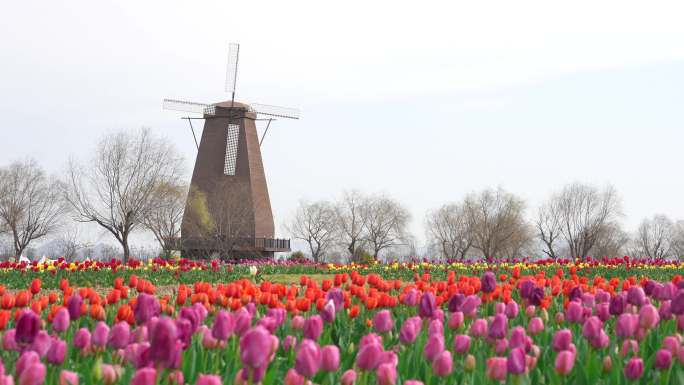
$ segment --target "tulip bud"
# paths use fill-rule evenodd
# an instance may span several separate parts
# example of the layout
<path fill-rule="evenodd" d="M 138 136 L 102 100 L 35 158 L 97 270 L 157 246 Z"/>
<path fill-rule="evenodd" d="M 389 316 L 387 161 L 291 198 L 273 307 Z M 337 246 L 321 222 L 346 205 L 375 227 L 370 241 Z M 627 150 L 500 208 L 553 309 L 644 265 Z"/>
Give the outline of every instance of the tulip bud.
<path fill-rule="evenodd" d="M 642 376 L 644 368 L 644 364 L 641 358 L 631 358 L 625 366 L 624 371 L 625 377 L 631 380 L 637 380 Z"/>
<path fill-rule="evenodd" d="M 575 353 L 568 350 L 565 350 L 560 352 L 556 358 L 555 363 L 555 368 L 558 373 L 562 375 L 568 375 L 572 370 L 574 366 L 575 360 Z"/>
<path fill-rule="evenodd" d="M 340 380 L 341 384 L 344 385 L 354 385 L 356 378 L 356 372 L 352 369 L 348 369 L 350 370 L 345 371 L 342 376 Z"/>
<path fill-rule="evenodd" d="M 432 366 L 432 370 L 435 375 L 441 377 L 447 376 L 452 373 L 453 367 L 453 363 L 451 353 L 447 350 L 443 350 L 434 360 Z"/>
<path fill-rule="evenodd" d="M 62 370 L 60 371 L 59 380 L 59 385 L 78 385 L 79 383 L 79 378 L 78 374 L 72 371 L 66 370 Z"/>
<path fill-rule="evenodd" d="M 605 356 L 603 359 L 603 371 L 606 372 L 610 372 L 610 371 L 612 368 L 612 358 L 609 356 Z"/>
<path fill-rule="evenodd" d="M 465 359 L 464 362 L 464 369 L 469 372 L 473 371 L 475 369 L 476 365 L 476 360 L 473 354 L 468 354 Z"/>

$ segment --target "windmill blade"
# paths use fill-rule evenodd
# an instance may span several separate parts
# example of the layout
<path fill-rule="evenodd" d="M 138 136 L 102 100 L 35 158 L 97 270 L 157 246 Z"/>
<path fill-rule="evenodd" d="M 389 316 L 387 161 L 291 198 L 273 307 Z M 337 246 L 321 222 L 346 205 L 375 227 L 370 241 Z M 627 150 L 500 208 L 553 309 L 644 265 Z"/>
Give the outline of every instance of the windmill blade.
<path fill-rule="evenodd" d="M 239 44 L 235 43 L 230 43 L 229 48 L 227 66 L 226 74 L 225 91 L 231 93 L 234 97 L 236 86 L 236 81 L 238 64 L 239 54 Z"/>
<path fill-rule="evenodd" d="M 188 101 L 171 99 L 163 99 L 163 109 L 178 111 L 182 111 L 186 112 L 197 113 L 208 115 L 215 115 L 215 107 L 211 105 L 203 103 L 192 102 Z"/>
<path fill-rule="evenodd" d="M 265 115 L 283 118 L 294 119 L 299 119 L 300 115 L 300 111 L 298 109 L 279 106 L 261 104 L 249 103 L 249 111 L 261 115 Z"/>
<path fill-rule="evenodd" d="M 235 175 L 236 163 L 237 152 L 238 146 L 239 130 L 240 126 L 236 124 L 229 124 L 227 128 L 226 150 L 225 154 L 224 169 L 224 175 L 228 175 L 232 176 Z"/>

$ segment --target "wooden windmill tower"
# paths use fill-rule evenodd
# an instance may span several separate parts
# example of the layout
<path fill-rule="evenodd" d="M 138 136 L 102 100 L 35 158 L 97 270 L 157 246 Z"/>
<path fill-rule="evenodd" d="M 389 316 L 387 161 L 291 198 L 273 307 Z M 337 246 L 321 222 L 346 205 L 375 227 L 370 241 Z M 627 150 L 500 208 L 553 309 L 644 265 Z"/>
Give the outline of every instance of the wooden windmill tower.
<path fill-rule="evenodd" d="M 163 109 L 201 114 L 203 117 L 186 117 L 195 136 L 192 119 L 203 119 L 205 123 L 199 144 L 195 140 L 198 150 L 191 182 L 191 188 L 181 228 L 180 247 L 185 255 L 202 256 L 209 254 L 218 254 L 222 256 L 249 256 L 258 255 L 272 257 L 274 252 L 289 251 L 289 239 L 274 239 L 274 224 L 260 147 L 272 121 L 278 118 L 299 119 L 299 111 L 295 109 L 261 104 L 235 102 L 235 95 L 239 53 L 239 44 L 230 44 L 226 77 L 225 90 L 231 94 L 231 100 L 212 104 L 207 104 L 164 98 Z M 263 136 L 259 139 L 256 127 L 256 121 L 267 121 Z"/>

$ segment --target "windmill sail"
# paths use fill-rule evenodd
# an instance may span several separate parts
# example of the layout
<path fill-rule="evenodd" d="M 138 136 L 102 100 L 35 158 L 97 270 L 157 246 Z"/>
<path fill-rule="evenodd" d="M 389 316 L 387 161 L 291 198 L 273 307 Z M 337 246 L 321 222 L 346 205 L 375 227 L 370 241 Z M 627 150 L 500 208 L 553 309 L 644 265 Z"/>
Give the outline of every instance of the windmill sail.
<path fill-rule="evenodd" d="M 236 124 L 229 124 L 227 128 L 226 150 L 225 154 L 224 171 L 224 175 L 228 175 L 231 176 L 235 175 L 236 165 L 237 152 L 239 136 L 239 130 L 240 126 Z"/>
<path fill-rule="evenodd" d="M 283 118 L 295 119 L 299 119 L 300 115 L 300 111 L 298 109 L 279 106 L 261 104 L 249 103 L 249 111 L 261 115 L 265 115 Z"/>
<path fill-rule="evenodd" d="M 199 113 L 207 115 L 215 115 L 215 107 L 211 105 L 203 103 L 192 102 L 188 101 L 171 99 L 163 99 L 163 108 L 169 110 L 182 111 L 184 112 Z"/>
<path fill-rule="evenodd" d="M 235 43 L 230 43 L 229 48 L 227 66 L 226 74 L 225 91 L 230 93 L 234 95 L 236 87 L 236 83 L 237 71 L 239 55 L 239 44 Z"/>

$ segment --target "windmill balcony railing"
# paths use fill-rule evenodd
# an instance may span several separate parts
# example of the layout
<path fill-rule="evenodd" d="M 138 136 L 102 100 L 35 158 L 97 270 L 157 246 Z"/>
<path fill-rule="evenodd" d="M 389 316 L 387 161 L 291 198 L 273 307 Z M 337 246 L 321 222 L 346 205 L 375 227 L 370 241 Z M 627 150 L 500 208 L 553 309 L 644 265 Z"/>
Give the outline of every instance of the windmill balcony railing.
<path fill-rule="evenodd" d="M 247 237 L 235 238 L 175 238 L 169 241 L 175 250 L 181 250 L 193 249 L 214 250 L 243 250 L 247 251 L 251 250 L 277 252 L 285 252 L 290 251 L 290 239 L 271 238 L 259 237 L 251 238 Z"/>

